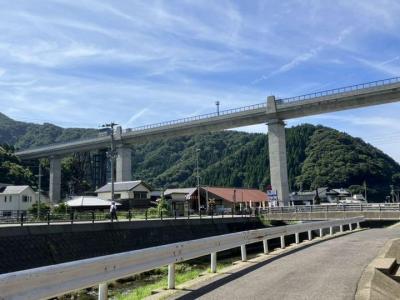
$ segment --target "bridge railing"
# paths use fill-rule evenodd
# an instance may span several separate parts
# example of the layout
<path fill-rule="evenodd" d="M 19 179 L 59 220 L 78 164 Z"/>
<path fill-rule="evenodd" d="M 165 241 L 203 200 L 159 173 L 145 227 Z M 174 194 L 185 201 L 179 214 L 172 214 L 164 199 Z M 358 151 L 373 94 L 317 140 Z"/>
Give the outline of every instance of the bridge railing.
<path fill-rule="evenodd" d="M 313 205 L 289 206 L 273 207 L 262 209 L 261 212 L 274 214 L 275 213 L 298 213 L 327 212 L 336 212 L 345 211 L 349 212 L 368 211 L 374 211 L 379 212 L 383 211 L 394 212 L 400 212 L 400 203 L 367 203 L 365 204 L 348 204 L 326 205 Z"/>
<path fill-rule="evenodd" d="M 400 83 L 400 76 L 392 78 L 381 80 L 365 83 L 349 86 L 333 89 L 312 93 L 302 95 L 298 96 L 280 99 L 278 100 L 282 103 L 289 103 L 307 100 L 312 100 L 310 99 L 326 96 L 338 95 L 361 90 L 369 88 L 386 86 L 391 84 Z"/>
<path fill-rule="evenodd" d="M 361 217 L 356 218 L 307 223 L 239 232 L 235 233 L 182 242 L 127 252 L 71 262 L 4 274 L 0 275 L 0 288 L 1 294 L 0 299 L 38 299 L 55 297 L 70 292 L 99 284 L 99 300 L 107 299 L 107 282 L 115 280 L 168 265 L 168 288 L 175 288 L 175 264 L 184 261 L 211 254 L 211 271 L 216 273 L 217 252 L 240 247 L 243 261 L 247 260 L 246 251 L 246 245 L 257 242 L 263 242 L 264 248 L 264 253 L 268 253 L 268 239 L 281 238 L 281 248 L 285 248 L 285 236 L 295 235 L 296 243 L 299 243 L 299 233 L 308 232 L 308 239 L 312 240 L 312 231 L 317 230 L 322 234 L 322 229 L 329 228 L 332 236 L 334 227 L 339 227 L 342 233 L 346 224 L 351 232 L 354 223 L 358 226 L 365 220 Z"/>

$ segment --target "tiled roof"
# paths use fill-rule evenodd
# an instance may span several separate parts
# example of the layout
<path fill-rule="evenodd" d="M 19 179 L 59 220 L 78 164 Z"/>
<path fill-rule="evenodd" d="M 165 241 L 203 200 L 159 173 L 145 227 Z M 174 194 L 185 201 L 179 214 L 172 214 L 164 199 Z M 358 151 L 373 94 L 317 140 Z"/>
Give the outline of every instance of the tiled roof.
<path fill-rule="evenodd" d="M 7 186 L 1 194 L 18 194 L 22 192 L 28 188 L 31 188 L 27 185 L 22 185 L 24 186 Z"/>
<path fill-rule="evenodd" d="M 190 195 L 194 193 L 197 189 L 196 187 L 192 188 L 181 188 L 171 189 L 167 189 L 164 191 L 164 195 L 177 194 L 188 194 Z"/>
<path fill-rule="evenodd" d="M 235 202 L 235 197 L 237 202 L 262 202 L 267 201 L 267 195 L 266 193 L 256 189 L 231 188 L 211 187 L 207 187 L 203 190 L 208 190 L 208 192 L 226 200 L 226 201 Z"/>
<path fill-rule="evenodd" d="M 140 184 L 143 183 L 141 180 L 136 180 L 138 181 L 134 181 L 116 182 L 114 184 L 114 191 L 117 192 L 127 191 L 131 190 Z M 97 193 L 111 192 L 111 183 L 107 183 L 107 184 L 100 188 L 95 191 Z"/>

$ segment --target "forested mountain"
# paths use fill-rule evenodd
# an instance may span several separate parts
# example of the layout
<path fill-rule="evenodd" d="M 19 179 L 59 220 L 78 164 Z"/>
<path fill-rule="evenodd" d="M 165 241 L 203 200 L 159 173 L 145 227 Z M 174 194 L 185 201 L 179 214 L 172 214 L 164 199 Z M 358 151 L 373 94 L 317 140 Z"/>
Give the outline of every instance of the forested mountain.
<path fill-rule="evenodd" d="M 196 149 L 199 149 L 199 164 L 201 181 L 203 185 L 264 188 L 269 184 L 268 136 L 264 134 L 254 134 L 232 131 L 223 131 L 214 133 L 165 139 L 133 146 L 132 168 L 133 178 L 147 181 L 156 188 L 195 186 L 196 182 Z M 381 151 L 359 139 L 326 127 L 306 124 L 286 129 L 287 141 L 288 171 L 291 190 L 309 190 L 317 187 L 328 186 L 332 188 L 349 187 L 356 193 L 366 181 L 371 199 L 382 200 L 389 192 L 390 184 L 400 185 L 400 165 Z M 64 141 L 92 135 L 96 132 L 92 129 L 64 129 L 50 124 L 38 125 L 14 121 L 0 114 L 0 144 L 6 143 L 17 146 L 36 145 Z M 90 157 L 86 154 L 76 154 L 63 160 L 63 188 L 64 194 L 71 186 L 76 193 L 82 193 L 90 188 Z M 0 181 L 19 183 L 25 175 L 27 183 L 36 179 L 23 172 L 27 171 L 23 167 L 16 173 L 26 174 L 14 178 L 11 171 L 2 171 L 10 168 L 9 162 L 13 163 L 12 167 L 13 171 L 20 162 L 7 151 L 6 155 L 0 151 L 0 171 L 3 175 Z M 44 188 L 47 184 L 47 179 L 44 175 Z M 47 173 L 46 166 L 43 172 Z M 35 168 L 31 172 L 36 173 Z"/>
<path fill-rule="evenodd" d="M 69 128 L 65 129 L 61 127 L 46 123 L 42 125 L 31 123 L 20 122 L 11 119 L 0 112 L 0 144 L 6 144 L 11 145 L 18 149 L 25 149 L 31 147 L 39 146 L 53 143 L 69 141 L 86 137 L 92 136 L 96 133 L 96 129 Z"/>

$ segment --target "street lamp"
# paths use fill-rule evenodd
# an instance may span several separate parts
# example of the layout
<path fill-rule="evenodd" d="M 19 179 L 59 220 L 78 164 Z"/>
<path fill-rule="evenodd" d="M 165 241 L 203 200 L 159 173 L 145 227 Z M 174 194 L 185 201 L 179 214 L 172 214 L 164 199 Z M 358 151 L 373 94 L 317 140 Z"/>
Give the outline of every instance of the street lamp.
<path fill-rule="evenodd" d="M 107 151 L 107 158 L 111 159 L 110 160 L 111 166 L 111 201 L 114 201 L 114 180 L 115 182 L 114 173 L 114 169 L 115 159 L 117 156 L 117 152 L 115 149 L 114 131 L 114 127 L 119 124 L 117 124 L 113 122 L 106 124 L 104 124 L 100 127 L 109 129 L 111 132 L 111 150 L 109 151 Z"/>
<path fill-rule="evenodd" d="M 196 150 L 196 163 L 197 177 L 197 181 L 198 203 L 198 209 L 199 215 L 201 214 L 200 203 L 200 185 L 199 168 L 199 156 L 200 150 L 198 147 Z"/>
<path fill-rule="evenodd" d="M 220 102 L 219 101 L 215 101 L 215 103 L 217 107 L 217 114 L 219 117 L 220 112 L 219 114 L 219 108 Z"/>

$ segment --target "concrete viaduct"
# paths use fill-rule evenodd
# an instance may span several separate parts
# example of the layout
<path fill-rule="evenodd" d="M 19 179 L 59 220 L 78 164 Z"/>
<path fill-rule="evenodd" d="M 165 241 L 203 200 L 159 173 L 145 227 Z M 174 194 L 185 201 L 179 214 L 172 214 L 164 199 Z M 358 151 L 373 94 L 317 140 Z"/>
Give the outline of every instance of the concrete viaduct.
<path fill-rule="evenodd" d="M 277 99 L 273 96 L 269 96 L 266 102 L 250 106 L 166 122 L 128 129 L 116 133 L 117 152 L 116 173 L 116 181 L 123 181 L 131 180 L 131 151 L 128 145 L 141 143 L 156 139 L 175 136 L 197 134 L 263 123 L 268 124 L 270 173 L 272 187 L 277 193 L 281 205 L 287 204 L 289 197 L 286 151 L 285 124 L 284 120 L 326 113 L 395 102 L 400 100 L 400 77 L 382 80 L 284 99 Z M 50 158 L 50 182 L 49 193 L 51 202 L 55 203 L 60 201 L 61 173 L 61 158 L 69 153 L 106 149 L 110 147 L 110 136 L 100 136 L 93 138 L 59 144 L 55 144 L 16 152 L 17 156 L 24 160 L 44 158 Z"/>

